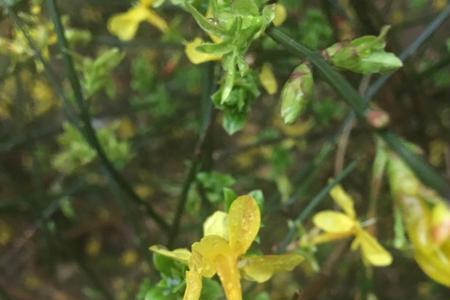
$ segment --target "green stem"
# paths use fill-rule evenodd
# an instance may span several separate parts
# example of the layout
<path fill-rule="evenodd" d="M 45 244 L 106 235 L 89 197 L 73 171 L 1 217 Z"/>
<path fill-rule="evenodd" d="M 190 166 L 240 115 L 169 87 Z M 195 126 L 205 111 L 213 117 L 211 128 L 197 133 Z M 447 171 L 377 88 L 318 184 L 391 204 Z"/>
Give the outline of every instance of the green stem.
<path fill-rule="evenodd" d="M 165 220 L 157 214 L 151 206 L 147 204 L 138 196 L 130 185 L 125 179 L 117 170 L 107 156 L 97 137 L 96 132 L 91 123 L 91 117 L 83 95 L 82 89 L 72 58 L 69 54 L 67 41 L 64 32 L 65 32 L 55 0 L 47 0 L 47 4 L 56 32 L 58 41 L 58 45 L 60 49 L 71 86 L 75 96 L 75 100 L 80 111 L 80 116 L 84 125 L 84 131 L 88 140 L 88 141 L 95 150 L 101 162 L 112 178 L 131 200 L 140 205 L 144 206 L 147 213 L 161 229 L 168 231 L 169 227 Z"/>
<path fill-rule="evenodd" d="M 300 44 L 278 29 L 273 27 L 267 29 L 267 34 L 275 41 L 297 56 L 310 61 L 318 70 L 320 74 L 340 95 L 352 108 L 356 114 L 360 119 L 365 120 L 365 114 L 368 108 L 368 104 L 357 92 L 343 76 L 337 72 L 317 53 L 312 51 Z M 439 174 L 419 157 L 413 153 L 407 148 L 399 137 L 393 133 L 387 130 L 376 131 L 380 137 L 405 161 L 414 172 L 424 183 L 437 191 L 446 198 L 450 200 L 450 186 Z"/>

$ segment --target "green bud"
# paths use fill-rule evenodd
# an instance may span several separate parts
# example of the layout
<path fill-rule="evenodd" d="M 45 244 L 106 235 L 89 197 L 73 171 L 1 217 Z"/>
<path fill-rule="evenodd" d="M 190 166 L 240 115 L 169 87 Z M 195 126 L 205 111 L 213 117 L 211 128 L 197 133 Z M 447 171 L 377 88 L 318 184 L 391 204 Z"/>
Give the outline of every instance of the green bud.
<path fill-rule="evenodd" d="M 400 59 L 394 54 L 385 51 L 386 42 L 385 41 L 385 37 L 390 27 L 385 26 L 382 30 L 379 36 L 364 36 L 356 39 L 350 42 L 337 43 L 325 50 L 324 55 L 332 64 L 340 68 L 363 74 L 381 73 L 391 71 L 399 68 L 403 65 Z"/>
<path fill-rule="evenodd" d="M 306 63 L 303 63 L 296 68 L 292 73 L 283 88 L 281 94 L 281 115 L 285 124 L 292 124 L 304 111 L 312 95 L 314 81 L 313 80 L 312 71 Z"/>

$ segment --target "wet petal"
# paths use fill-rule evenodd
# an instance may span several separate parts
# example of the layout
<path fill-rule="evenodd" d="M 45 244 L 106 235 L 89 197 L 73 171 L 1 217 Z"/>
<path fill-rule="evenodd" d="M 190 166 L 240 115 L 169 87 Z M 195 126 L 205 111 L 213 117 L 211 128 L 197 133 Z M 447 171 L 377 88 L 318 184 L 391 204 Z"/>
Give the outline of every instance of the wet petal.
<path fill-rule="evenodd" d="M 242 294 L 239 271 L 237 265 L 236 257 L 220 255 L 216 259 L 216 263 L 217 271 L 223 287 L 227 300 L 242 300 Z"/>
<path fill-rule="evenodd" d="M 242 259 L 243 266 L 242 269 L 247 279 L 261 283 L 266 281 L 270 279 L 275 272 L 290 271 L 304 260 L 303 256 L 297 254 L 291 253 L 293 254 L 275 255 L 253 256 L 246 257 Z"/>
<path fill-rule="evenodd" d="M 208 217 L 206 221 L 204 222 L 203 227 L 204 236 L 211 235 L 216 235 L 228 240 L 228 232 L 227 215 L 225 212 L 221 211 L 216 211 L 215 213 Z"/>
<path fill-rule="evenodd" d="M 135 35 L 137 31 L 139 24 L 147 18 L 147 9 L 144 7 L 139 5 L 132 8 L 126 12 L 117 14 L 111 17 L 108 22 L 108 30 L 117 36 L 122 40 L 131 40 Z"/>
<path fill-rule="evenodd" d="M 375 266 L 386 266 L 391 264 L 393 259 L 390 253 L 381 245 L 380 245 L 378 241 L 365 230 L 360 230 L 357 234 L 362 253 L 365 259 L 371 264 Z"/>
<path fill-rule="evenodd" d="M 197 47 L 201 45 L 204 41 L 200 38 L 195 38 L 194 40 L 186 44 L 185 49 L 185 53 L 188 58 L 192 63 L 196 64 L 200 64 L 209 61 L 220 60 L 221 56 L 209 54 L 198 50 L 197 51 Z"/>
<path fill-rule="evenodd" d="M 200 298 L 202 286 L 202 278 L 200 274 L 194 271 L 187 271 L 186 274 L 186 287 L 184 295 L 183 300 L 197 300 Z"/>
<path fill-rule="evenodd" d="M 191 253 L 186 249 L 176 249 L 172 251 L 169 250 L 163 246 L 158 245 L 154 245 L 149 248 L 150 250 L 154 252 L 173 259 L 183 263 L 187 265 L 190 259 L 191 255 Z"/>
<path fill-rule="evenodd" d="M 326 232 L 333 233 L 341 233 L 348 232 L 353 230 L 355 225 L 355 221 L 347 215 L 335 211 L 327 210 L 328 211 L 323 211 L 316 214 L 313 218 L 313 223 L 319 228 Z"/>
<path fill-rule="evenodd" d="M 355 218 L 355 214 L 354 205 L 353 199 L 348 195 L 340 185 L 336 185 L 331 191 L 330 194 L 332 198 L 333 198 L 337 205 L 339 205 L 348 216 L 352 218 Z"/>
<path fill-rule="evenodd" d="M 255 238 L 260 228 L 260 211 L 256 201 L 251 195 L 239 196 L 231 205 L 228 216 L 229 238 L 230 245 L 236 256 L 240 256 L 246 252 Z"/>
<path fill-rule="evenodd" d="M 217 272 L 216 265 L 216 260 L 218 256 L 232 256 L 232 252 L 227 241 L 222 238 L 223 237 L 213 235 L 209 235 L 202 238 L 200 242 L 197 242 L 192 245 L 192 256 L 189 265 L 191 269 L 195 266 L 200 273 L 205 277 L 211 277 Z"/>

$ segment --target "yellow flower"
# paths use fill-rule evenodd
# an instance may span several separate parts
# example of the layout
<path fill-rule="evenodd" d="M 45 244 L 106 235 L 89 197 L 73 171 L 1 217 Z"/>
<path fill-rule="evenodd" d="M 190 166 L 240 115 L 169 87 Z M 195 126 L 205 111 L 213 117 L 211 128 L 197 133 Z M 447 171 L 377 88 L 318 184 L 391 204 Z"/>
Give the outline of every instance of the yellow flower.
<path fill-rule="evenodd" d="M 352 246 L 352 250 L 360 249 L 364 260 L 374 266 L 386 266 L 392 263 L 392 257 L 368 231 L 364 230 L 356 218 L 353 201 L 351 197 L 343 190 L 341 186 L 336 186 L 330 193 L 335 202 L 345 213 L 328 210 L 317 213 L 313 218 L 314 224 L 319 228 L 325 232 L 314 237 L 311 241 L 315 244 L 345 238 L 351 236 L 355 236 Z"/>
<path fill-rule="evenodd" d="M 209 61 L 221 60 L 222 56 L 210 54 L 197 50 L 197 47 L 203 44 L 203 40 L 198 37 L 193 40 L 194 41 L 188 42 L 185 46 L 185 53 L 189 60 L 194 64 L 200 64 Z"/>
<path fill-rule="evenodd" d="M 450 288 L 450 209 L 443 199 L 438 196 L 435 192 L 422 184 L 415 176 L 406 164 L 398 157 L 392 153 L 389 155 L 388 172 L 391 189 L 396 205 L 401 213 L 403 222 L 407 231 L 409 239 L 411 243 L 415 259 L 422 271 L 435 281 Z"/>
<path fill-rule="evenodd" d="M 263 282 L 269 280 L 275 272 L 290 271 L 302 261 L 303 257 L 297 254 L 271 255 L 254 255 L 244 256 L 256 237 L 260 227 L 260 211 L 254 198 L 248 195 L 237 197 L 232 204 L 228 214 L 221 212 L 216 212 L 205 221 L 204 228 L 204 236 L 200 241 L 193 244 L 190 252 L 186 249 L 178 249 L 170 251 L 161 246 L 151 246 L 151 251 L 170 257 L 188 265 L 189 269 L 186 273 L 186 288 L 183 300 L 198 300 L 200 296 L 202 287 L 202 277 L 210 278 L 217 273 L 224 289 L 227 300 L 242 300 L 242 293 L 240 279 L 242 275 L 246 279 L 258 282 Z"/>
<path fill-rule="evenodd" d="M 150 7 L 155 0 L 140 0 L 137 4 L 126 12 L 117 14 L 111 17 L 108 22 L 108 30 L 112 33 L 116 35 L 123 40 L 130 40 L 134 37 L 141 22 L 147 21 L 152 25 L 156 27 L 163 32 L 167 31 L 168 27 L 167 22 L 154 12 Z"/>

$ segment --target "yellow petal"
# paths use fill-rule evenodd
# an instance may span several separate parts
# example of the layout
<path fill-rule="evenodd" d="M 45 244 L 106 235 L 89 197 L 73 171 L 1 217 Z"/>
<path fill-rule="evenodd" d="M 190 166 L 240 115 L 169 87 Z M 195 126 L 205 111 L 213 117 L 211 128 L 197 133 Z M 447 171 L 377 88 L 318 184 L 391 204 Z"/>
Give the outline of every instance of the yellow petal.
<path fill-rule="evenodd" d="M 348 232 L 353 230 L 355 226 L 355 221 L 351 218 L 345 214 L 329 210 L 323 211 L 316 214 L 313 218 L 313 223 L 319 228 L 326 232 L 333 233 L 343 233 Z"/>
<path fill-rule="evenodd" d="M 215 213 L 208 217 L 206 221 L 204 222 L 203 227 L 204 236 L 211 235 L 216 235 L 228 240 L 228 232 L 227 215 L 225 212 L 221 211 L 216 211 Z"/>
<path fill-rule="evenodd" d="M 216 260 L 218 256 L 232 256 L 232 252 L 230 247 L 227 241 L 219 236 L 213 235 L 209 235 L 204 237 L 198 242 L 197 242 L 192 245 L 192 255 L 189 264 L 190 269 L 195 267 L 202 276 L 207 277 L 211 277 L 217 272 L 216 265 Z"/>
<path fill-rule="evenodd" d="M 169 257 L 182 263 L 187 265 L 190 259 L 191 255 L 191 253 L 186 249 L 176 249 L 172 251 L 168 250 L 163 246 L 157 245 L 155 245 L 148 248 L 152 251 L 159 254 L 164 256 Z"/>
<path fill-rule="evenodd" d="M 439 202 L 433 207 L 431 215 L 431 234 L 433 241 L 436 245 L 440 245 L 446 241 L 450 241 L 450 210 L 448 206 L 443 202 Z"/>
<path fill-rule="evenodd" d="M 266 63 L 262 66 L 261 72 L 259 74 L 259 78 L 262 85 L 269 95 L 273 95 L 277 92 L 278 86 L 276 79 L 274 75 L 271 67 L 270 64 Z"/>
<path fill-rule="evenodd" d="M 139 5 L 132 8 L 126 12 L 117 14 L 111 17 L 108 22 L 108 29 L 111 33 L 116 35 L 122 40 L 131 40 L 135 35 L 137 31 L 139 24 L 147 18 L 148 12 L 146 8 Z"/>
<path fill-rule="evenodd" d="M 353 200 L 344 190 L 341 185 L 337 185 L 331 190 L 330 194 L 332 198 L 333 198 L 337 205 L 339 205 L 349 217 L 354 218 L 355 218 L 355 213 Z"/>
<path fill-rule="evenodd" d="M 242 293 L 240 281 L 240 274 L 237 265 L 236 257 L 228 255 L 227 256 L 221 255 L 216 258 L 216 263 L 217 271 L 223 287 L 227 300 L 242 300 Z"/>
<path fill-rule="evenodd" d="M 386 266 L 391 264 L 393 259 L 390 253 L 381 245 L 380 245 L 378 241 L 366 231 L 361 229 L 357 234 L 362 253 L 365 259 L 371 264 L 375 266 Z"/>
<path fill-rule="evenodd" d="M 168 25 L 166 21 L 157 14 L 154 12 L 150 10 L 148 10 L 147 15 L 147 19 L 146 17 L 147 22 L 148 22 L 160 30 L 160 31 L 165 32 L 168 30 Z"/>
<path fill-rule="evenodd" d="M 347 232 L 333 233 L 326 232 L 315 236 L 311 238 L 310 242 L 313 244 L 319 244 L 333 241 L 338 240 L 351 236 L 353 233 L 350 231 Z"/>
<path fill-rule="evenodd" d="M 275 272 L 290 271 L 304 260 L 303 256 L 296 254 L 286 254 L 282 255 L 275 255 L 253 256 L 246 257 L 241 261 L 244 265 L 242 269 L 247 279 L 261 283 L 266 281 L 270 279 Z"/>
<path fill-rule="evenodd" d="M 209 61 L 220 60 L 222 56 L 214 55 L 210 54 L 199 51 L 197 48 L 199 46 L 204 42 L 201 38 L 195 38 L 194 40 L 190 42 L 185 45 L 185 53 L 189 60 L 194 64 L 200 64 Z"/>
<path fill-rule="evenodd" d="M 139 0 L 139 4 L 145 7 L 149 7 L 153 4 L 154 0 Z"/>
<path fill-rule="evenodd" d="M 415 259 L 421 268 L 429 277 L 438 282 L 450 288 L 450 256 L 446 256 L 438 250 L 436 250 L 429 252 L 424 252 L 416 248 L 415 255 Z"/>
<path fill-rule="evenodd" d="M 183 300 L 197 300 L 200 298 L 202 286 L 202 278 L 200 274 L 194 271 L 187 271 L 186 274 L 186 287 L 184 295 Z"/>
<path fill-rule="evenodd" d="M 275 16 L 272 22 L 273 22 L 274 26 L 280 26 L 286 20 L 287 16 L 287 11 L 285 6 L 279 3 L 277 3 L 275 7 Z"/>
<path fill-rule="evenodd" d="M 239 196 L 231 205 L 228 213 L 229 241 L 230 245 L 236 256 L 240 256 L 246 252 L 255 238 L 260 228 L 260 211 L 255 199 L 249 195 Z"/>

